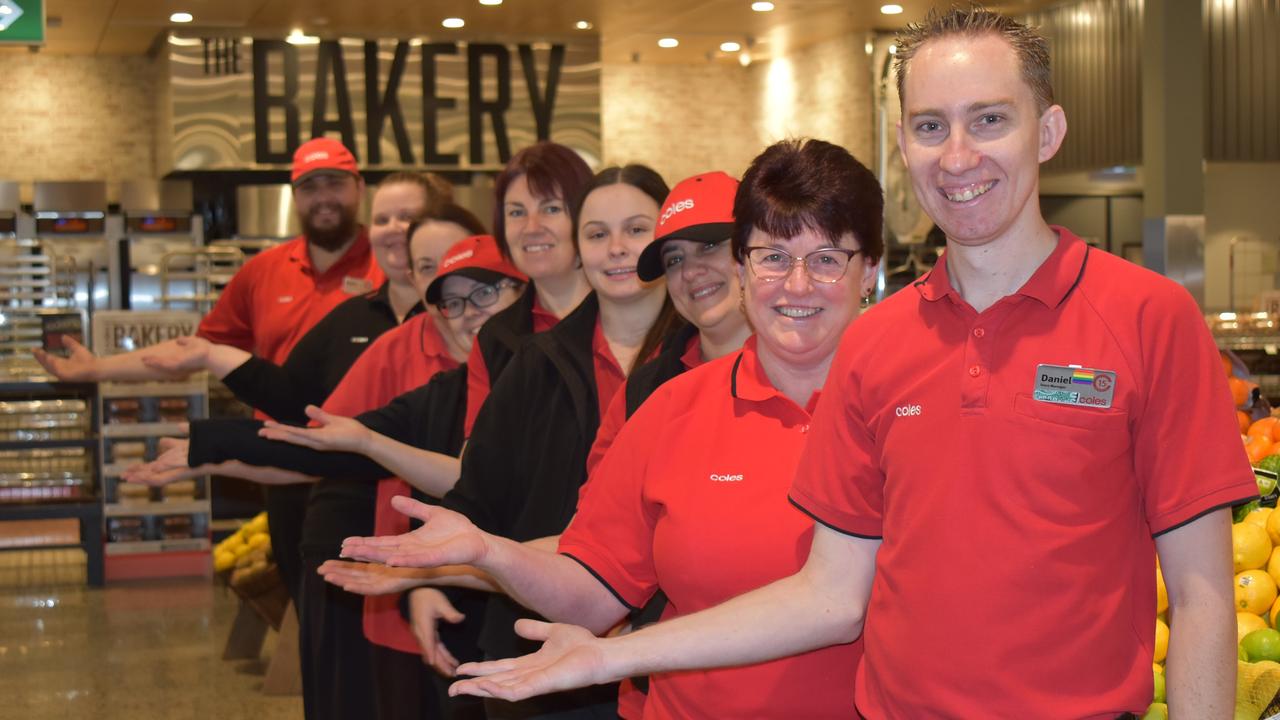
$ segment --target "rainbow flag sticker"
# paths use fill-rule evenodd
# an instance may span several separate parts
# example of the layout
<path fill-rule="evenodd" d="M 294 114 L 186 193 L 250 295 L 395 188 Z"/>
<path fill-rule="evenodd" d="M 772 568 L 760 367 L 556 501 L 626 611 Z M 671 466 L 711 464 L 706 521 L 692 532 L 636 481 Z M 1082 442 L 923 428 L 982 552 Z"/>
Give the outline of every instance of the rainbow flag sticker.
<path fill-rule="evenodd" d="M 1092 385 L 1095 378 L 1095 372 L 1090 370 L 1078 369 L 1073 369 L 1072 378 L 1072 384 L 1083 384 Z"/>

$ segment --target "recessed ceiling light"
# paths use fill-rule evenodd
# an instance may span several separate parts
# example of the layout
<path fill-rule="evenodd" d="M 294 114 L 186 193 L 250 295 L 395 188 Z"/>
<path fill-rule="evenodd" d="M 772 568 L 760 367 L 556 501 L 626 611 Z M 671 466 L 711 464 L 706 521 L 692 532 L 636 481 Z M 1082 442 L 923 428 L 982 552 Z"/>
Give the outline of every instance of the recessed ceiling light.
<path fill-rule="evenodd" d="M 746 67 L 750 66 L 753 60 L 749 52 L 745 50 L 738 54 L 738 59 L 739 63 L 742 67 Z"/>
<path fill-rule="evenodd" d="M 890 45 L 888 50 L 889 54 L 894 55 L 896 55 L 897 50 L 897 46 L 895 45 Z"/>
<path fill-rule="evenodd" d="M 193 21 L 193 16 L 191 13 L 183 12 L 176 12 L 169 15 L 169 20 L 174 23 L 189 23 Z"/>
<path fill-rule="evenodd" d="M 294 28 L 286 38 L 287 43 L 298 45 L 310 45 L 319 43 L 319 38 L 315 36 L 311 36 L 305 35 L 300 28 Z"/>
<path fill-rule="evenodd" d="M 895 15 L 903 13 L 903 7 L 898 4 L 887 4 L 881 6 L 880 11 L 882 14 L 889 15 Z"/>
<path fill-rule="evenodd" d="M 758 1 L 752 3 L 751 8 L 753 11 L 760 12 L 768 12 L 775 9 L 774 3 L 766 1 Z"/>
<path fill-rule="evenodd" d="M 504 0 L 479 0 L 479 4 L 487 6 L 497 6 L 502 4 Z"/>
<path fill-rule="evenodd" d="M 739 51 L 741 47 L 740 43 L 731 41 L 727 41 L 722 43 L 721 43 L 719 47 L 722 52 L 730 53 Z"/>
<path fill-rule="evenodd" d="M 659 47 L 666 48 L 675 48 L 680 44 L 677 38 L 660 38 L 658 42 Z"/>
<path fill-rule="evenodd" d="M 465 22 L 462 18 L 458 18 L 447 18 L 442 21 L 442 26 L 446 28 L 453 29 L 461 28 L 465 26 Z"/>
<path fill-rule="evenodd" d="M 591 22 L 584 20 L 580 20 L 575 23 L 575 28 L 581 30 L 587 30 L 592 29 L 593 26 Z"/>

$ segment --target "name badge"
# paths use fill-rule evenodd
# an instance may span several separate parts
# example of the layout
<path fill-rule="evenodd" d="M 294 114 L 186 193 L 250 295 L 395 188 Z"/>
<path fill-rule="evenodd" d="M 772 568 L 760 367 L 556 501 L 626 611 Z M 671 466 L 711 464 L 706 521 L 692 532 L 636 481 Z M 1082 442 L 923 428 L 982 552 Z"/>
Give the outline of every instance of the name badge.
<path fill-rule="evenodd" d="M 373 290 L 373 283 L 366 278 L 345 276 L 343 280 L 343 290 L 346 294 L 353 295 L 365 294 Z"/>
<path fill-rule="evenodd" d="M 1113 402 L 1116 380 L 1116 372 L 1085 368 L 1078 366 L 1062 366 L 1041 364 L 1037 366 L 1033 397 L 1037 401 L 1096 408 L 1110 408 Z"/>

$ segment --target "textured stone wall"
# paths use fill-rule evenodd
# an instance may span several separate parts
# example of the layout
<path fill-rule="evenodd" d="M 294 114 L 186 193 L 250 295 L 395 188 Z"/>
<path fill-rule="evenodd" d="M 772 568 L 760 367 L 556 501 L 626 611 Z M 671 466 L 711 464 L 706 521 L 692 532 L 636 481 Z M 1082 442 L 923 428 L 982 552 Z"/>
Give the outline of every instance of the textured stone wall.
<path fill-rule="evenodd" d="M 0 178 L 24 182 L 24 195 L 29 193 L 29 182 L 37 180 L 105 180 L 113 184 L 123 180 L 155 177 L 156 101 L 158 78 L 154 60 L 139 56 L 60 56 L 48 54 L 13 53 L 0 56 L 0 71 L 7 80 L 0 99 Z"/>

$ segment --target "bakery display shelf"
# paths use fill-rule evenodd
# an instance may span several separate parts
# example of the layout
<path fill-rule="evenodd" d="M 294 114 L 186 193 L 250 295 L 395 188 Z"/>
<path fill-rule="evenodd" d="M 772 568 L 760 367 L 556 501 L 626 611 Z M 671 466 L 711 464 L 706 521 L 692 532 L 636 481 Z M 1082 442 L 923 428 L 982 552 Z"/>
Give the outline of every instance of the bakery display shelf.
<path fill-rule="evenodd" d="M 160 437 L 167 437 L 185 435 L 186 431 L 182 423 L 174 422 L 150 422 L 146 423 L 119 423 L 107 424 L 102 427 L 102 437 L 107 439 Z M 168 395 L 174 393 L 164 393 Z"/>
<path fill-rule="evenodd" d="M 164 515 L 204 514 L 211 512 L 211 503 L 207 500 L 163 500 L 157 501 L 134 503 L 112 503 L 104 504 L 104 516 L 109 517 Z"/>
<path fill-rule="evenodd" d="M 208 538 L 186 538 L 186 539 L 123 541 L 108 543 L 106 547 L 106 555 L 111 556 L 153 554 L 159 554 L 177 552 L 209 551 L 211 546 Z"/>

